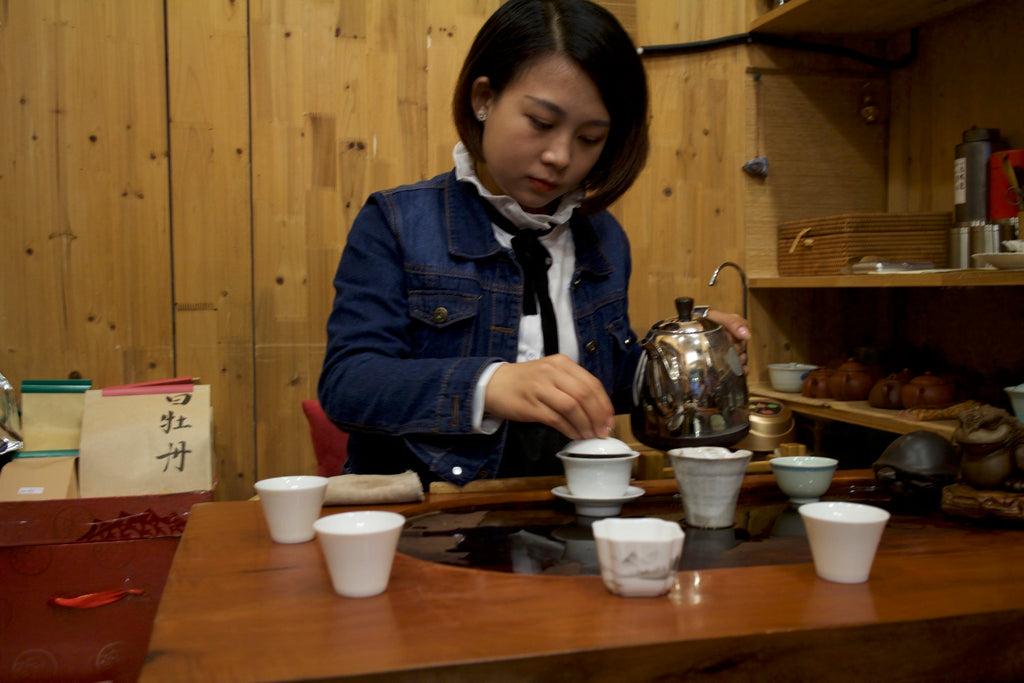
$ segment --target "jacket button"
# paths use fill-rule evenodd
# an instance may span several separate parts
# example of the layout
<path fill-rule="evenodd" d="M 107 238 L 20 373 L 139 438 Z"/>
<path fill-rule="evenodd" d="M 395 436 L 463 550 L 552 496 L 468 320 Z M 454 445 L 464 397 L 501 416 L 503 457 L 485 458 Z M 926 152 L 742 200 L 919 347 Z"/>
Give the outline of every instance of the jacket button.
<path fill-rule="evenodd" d="M 596 341 L 592 340 L 586 344 L 585 349 L 587 354 L 592 355 L 596 354 L 598 350 L 598 346 Z"/>
<path fill-rule="evenodd" d="M 433 311 L 432 316 L 433 321 L 437 324 L 440 324 L 446 322 L 448 318 L 448 312 L 446 308 L 442 307 L 438 307 Z"/>
<path fill-rule="evenodd" d="M 487 479 L 490 477 L 490 473 L 486 470 L 480 470 L 477 475 L 479 479 Z"/>

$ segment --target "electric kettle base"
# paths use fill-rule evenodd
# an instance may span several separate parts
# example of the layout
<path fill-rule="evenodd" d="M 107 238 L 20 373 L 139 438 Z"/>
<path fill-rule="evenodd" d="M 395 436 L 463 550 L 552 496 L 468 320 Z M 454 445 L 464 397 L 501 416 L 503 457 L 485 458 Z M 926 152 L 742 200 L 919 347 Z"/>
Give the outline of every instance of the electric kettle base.
<path fill-rule="evenodd" d="M 652 433 L 649 429 L 636 429 L 634 424 L 634 434 L 640 442 L 652 448 L 667 451 L 675 448 L 713 446 L 729 447 L 739 443 L 747 436 L 750 430 L 750 423 L 745 423 L 735 427 L 719 431 L 707 436 L 677 436 Z"/>

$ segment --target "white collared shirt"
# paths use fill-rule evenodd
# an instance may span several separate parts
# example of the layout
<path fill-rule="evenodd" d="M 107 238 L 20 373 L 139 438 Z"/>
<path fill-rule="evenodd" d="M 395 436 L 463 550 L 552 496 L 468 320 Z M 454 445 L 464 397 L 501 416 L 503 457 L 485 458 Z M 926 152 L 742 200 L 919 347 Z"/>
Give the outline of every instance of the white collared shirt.
<path fill-rule="evenodd" d="M 580 204 L 583 192 L 575 192 L 563 196 L 555 213 L 551 215 L 532 214 L 525 212 L 514 199 L 505 195 L 497 196 L 489 192 L 479 180 L 471 157 L 463 142 L 458 142 L 453 152 L 458 180 L 473 183 L 481 196 L 520 229 L 546 230 L 554 225 L 553 231 L 539 238 L 551 256 L 551 265 L 547 273 L 549 290 L 557 322 L 559 352 L 578 362 L 579 354 L 570 284 L 575 267 L 575 248 L 569 221 L 573 212 Z M 543 356 L 543 337 L 539 314 L 520 318 L 516 362 L 538 359 Z M 483 416 L 484 395 L 487 383 L 500 363 L 496 363 L 485 369 L 477 385 L 473 403 L 473 425 L 481 432 L 494 433 L 501 421 Z M 492 223 L 495 237 L 504 248 L 511 249 L 512 235 Z"/>

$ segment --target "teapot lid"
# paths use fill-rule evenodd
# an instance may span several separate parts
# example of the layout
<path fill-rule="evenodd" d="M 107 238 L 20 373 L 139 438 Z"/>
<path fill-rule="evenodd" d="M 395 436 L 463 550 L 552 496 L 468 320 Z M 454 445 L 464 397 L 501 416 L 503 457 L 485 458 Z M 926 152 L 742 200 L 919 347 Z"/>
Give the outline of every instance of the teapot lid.
<path fill-rule="evenodd" d="M 660 321 L 653 326 L 651 331 L 679 334 L 702 334 L 718 330 L 721 326 L 705 316 L 707 310 L 706 306 L 695 307 L 693 297 L 678 297 L 675 301 L 678 317 Z"/>

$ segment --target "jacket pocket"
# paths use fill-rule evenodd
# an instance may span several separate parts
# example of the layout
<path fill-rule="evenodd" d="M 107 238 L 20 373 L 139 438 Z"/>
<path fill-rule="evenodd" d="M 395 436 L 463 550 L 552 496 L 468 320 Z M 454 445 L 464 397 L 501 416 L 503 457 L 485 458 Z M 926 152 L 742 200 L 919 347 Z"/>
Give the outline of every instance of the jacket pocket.
<path fill-rule="evenodd" d="M 412 339 L 414 355 L 420 357 L 439 357 L 464 356 L 469 353 L 473 332 L 479 312 L 480 297 L 462 292 L 417 290 L 409 293 L 410 317 L 412 321 Z"/>

